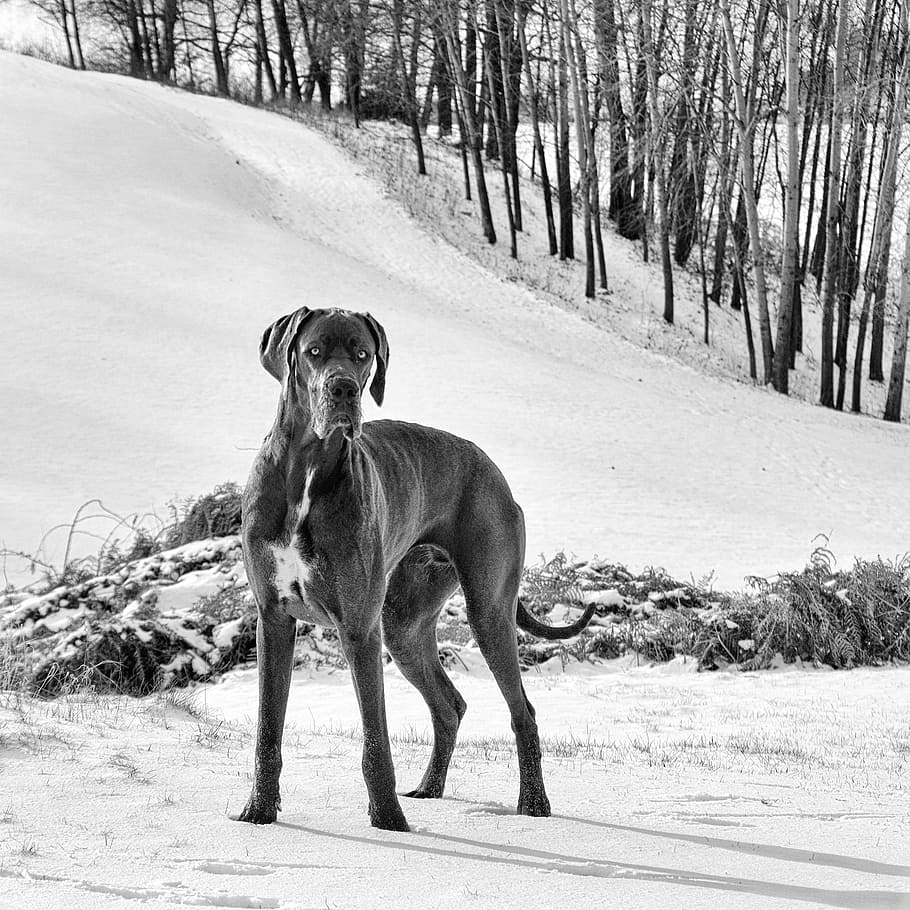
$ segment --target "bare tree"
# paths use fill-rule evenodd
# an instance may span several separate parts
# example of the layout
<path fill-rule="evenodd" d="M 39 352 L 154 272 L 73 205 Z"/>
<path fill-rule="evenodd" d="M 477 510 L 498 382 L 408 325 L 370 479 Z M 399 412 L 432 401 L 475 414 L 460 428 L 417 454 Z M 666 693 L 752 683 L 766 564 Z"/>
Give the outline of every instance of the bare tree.
<path fill-rule="evenodd" d="M 640 16 L 642 43 L 641 54 L 645 61 L 648 84 L 648 104 L 650 123 L 650 158 L 654 179 L 656 232 L 659 237 L 664 287 L 664 320 L 669 323 L 674 322 L 674 285 L 670 247 L 670 232 L 665 155 L 665 123 L 661 113 L 658 92 L 657 64 L 651 26 L 652 12 L 651 0 L 642 0 Z"/>
<path fill-rule="evenodd" d="M 550 180 L 540 123 L 538 90 L 539 82 L 535 80 L 532 71 L 525 26 L 530 9 L 530 0 L 520 0 L 518 8 L 517 25 L 518 35 L 527 86 L 527 96 L 530 113 L 536 153 L 540 163 L 540 179 L 544 202 L 550 255 L 556 255 L 558 251 Z"/>
<path fill-rule="evenodd" d="M 910 324 L 910 212 L 908 212 L 902 268 L 898 313 L 894 329 L 894 342 L 891 371 L 884 416 L 885 421 L 899 422 L 901 418 L 902 400 L 906 364 L 908 333 L 908 324 Z"/>
<path fill-rule="evenodd" d="M 799 39 L 800 7 L 799 0 L 780 0 L 786 64 L 787 180 L 786 187 L 781 284 L 776 343 L 773 361 L 773 385 L 778 392 L 788 395 L 791 355 L 791 325 L 794 299 L 799 281 L 798 264 L 800 185 L 799 135 L 800 117 L 800 100 Z"/>
<path fill-rule="evenodd" d="M 834 305 L 840 281 L 838 232 L 840 227 L 840 187 L 842 134 L 846 108 L 845 99 L 845 63 L 849 18 L 848 0 L 839 0 L 835 45 L 834 70 L 834 96 L 829 127 L 828 176 L 825 232 L 826 238 L 821 296 L 822 310 L 821 377 L 820 404 L 834 408 Z"/>
<path fill-rule="evenodd" d="M 880 182 L 871 249 L 864 277 L 864 298 L 858 328 L 853 371 L 853 384 L 851 410 L 858 413 L 861 409 L 862 368 L 865 337 L 872 299 L 883 311 L 888 279 L 891 238 L 893 227 L 898 166 L 903 124 L 906 115 L 908 82 L 910 84 L 910 59 L 905 38 L 902 53 L 903 62 L 895 83 L 883 166 Z M 901 35 L 907 35 L 908 10 L 910 0 L 904 0 L 901 7 Z M 881 362 L 877 364 L 870 363 L 870 379 L 880 378 Z M 878 359 L 881 360 L 881 339 L 878 343 Z"/>
<path fill-rule="evenodd" d="M 721 17 L 725 33 L 730 74 L 736 109 L 735 119 L 739 135 L 740 162 L 742 177 L 742 198 L 746 214 L 752 253 L 759 318 L 759 330 L 761 339 L 764 383 L 770 383 L 773 370 L 773 347 L 767 297 L 763 252 L 756 200 L 754 162 L 754 125 L 753 112 L 747 108 L 742 75 L 730 11 L 729 0 L 720 0 Z M 759 0 L 761 5 L 767 4 L 767 0 Z"/>
<path fill-rule="evenodd" d="M 436 16 L 445 41 L 450 70 L 456 87 L 457 102 L 459 109 L 459 121 L 466 133 L 462 140 L 466 139 L 470 145 L 483 232 L 489 243 L 496 244 L 496 236 L 486 184 L 482 153 L 482 139 L 478 125 L 473 84 L 469 82 L 461 58 L 457 16 L 457 8 L 443 0 L 439 0 L 436 10 Z"/>

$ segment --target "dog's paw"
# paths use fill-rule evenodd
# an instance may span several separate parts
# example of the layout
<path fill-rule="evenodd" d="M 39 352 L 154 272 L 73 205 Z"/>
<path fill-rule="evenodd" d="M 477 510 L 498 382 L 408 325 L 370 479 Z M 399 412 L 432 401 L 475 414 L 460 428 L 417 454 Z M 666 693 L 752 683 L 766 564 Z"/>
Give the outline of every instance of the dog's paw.
<path fill-rule="evenodd" d="M 517 810 L 518 814 L 534 817 L 549 817 L 551 814 L 550 803 L 545 793 L 541 790 L 528 794 L 520 794 Z"/>
<path fill-rule="evenodd" d="M 277 819 L 277 814 L 281 807 L 280 796 L 277 795 L 273 798 L 261 798 L 253 793 L 242 811 L 237 815 L 231 816 L 232 820 L 250 823 L 258 825 L 273 824 Z"/>
<path fill-rule="evenodd" d="M 369 808 L 369 814 L 371 825 L 380 829 L 393 831 L 406 832 L 411 831 L 402 811 L 398 806 L 389 807 L 382 810 L 377 810 L 371 805 Z"/>
<path fill-rule="evenodd" d="M 406 797 L 420 799 L 441 799 L 443 795 L 443 785 L 435 781 L 428 784 L 422 783 L 416 788 L 403 794 Z"/>

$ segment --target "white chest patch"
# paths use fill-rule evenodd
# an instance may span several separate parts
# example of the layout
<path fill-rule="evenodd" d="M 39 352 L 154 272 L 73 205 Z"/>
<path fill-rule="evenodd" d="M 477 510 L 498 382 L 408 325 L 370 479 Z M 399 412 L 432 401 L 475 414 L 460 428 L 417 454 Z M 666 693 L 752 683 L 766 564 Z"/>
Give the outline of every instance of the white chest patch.
<path fill-rule="evenodd" d="M 293 542 L 286 546 L 271 546 L 272 553 L 275 565 L 275 576 L 274 581 L 276 589 L 280 598 L 299 599 L 312 576 L 312 567 L 302 559 L 299 551 Z M 299 590 L 294 587 L 296 582 Z"/>
<path fill-rule="evenodd" d="M 279 542 L 270 547 L 274 561 L 275 569 L 274 582 L 279 598 L 302 599 L 307 585 L 312 579 L 313 567 L 302 558 L 297 543 L 297 529 L 308 514 L 310 506 L 310 486 L 316 470 L 312 468 L 307 474 L 301 499 L 289 523 L 286 534 L 286 542 Z"/>

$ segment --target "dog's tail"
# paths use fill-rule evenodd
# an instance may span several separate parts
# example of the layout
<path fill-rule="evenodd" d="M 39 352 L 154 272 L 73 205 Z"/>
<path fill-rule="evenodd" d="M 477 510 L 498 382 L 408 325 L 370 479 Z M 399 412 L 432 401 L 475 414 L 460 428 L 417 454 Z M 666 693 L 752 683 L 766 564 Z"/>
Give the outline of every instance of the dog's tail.
<path fill-rule="evenodd" d="M 570 638 L 580 633 L 589 623 L 595 612 L 595 605 L 589 605 L 579 619 L 567 626 L 551 626 L 541 622 L 530 613 L 519 597 L 517 607 L 517 624 L 523 630 L 537 637 L 549 640 L 560 640 Z"/>

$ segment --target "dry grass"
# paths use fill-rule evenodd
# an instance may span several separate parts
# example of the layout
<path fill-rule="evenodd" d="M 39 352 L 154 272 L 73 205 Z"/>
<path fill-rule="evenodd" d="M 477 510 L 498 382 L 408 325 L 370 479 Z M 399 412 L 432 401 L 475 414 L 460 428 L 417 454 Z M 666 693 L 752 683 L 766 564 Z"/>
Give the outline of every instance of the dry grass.
<path fill-rule="evenodd" d="M 543 660 L 559 654 L 565 659 L 608 658 L 631 652 L 658 663 L 679 656 L 694 657 L 705 670 L 733 664 L 745 670 L 770 668 L 777 662 L 792 663 L 800 661 L 840 668 L 910 660 L 910 558 L 857 560 L 850 569 L 839 570 L 832 553 L 823 547 L 814 551 L 809 565 L 801 571 L 782 573 L 773 579 L 751 578 L 748 591 L 733 594 L 714 592 L 704 585 L 681 584 L 655 568 L 635 578 L 621 567 L 609 567 L 610 580 L 629 603 L 629 608 L 610 611 L 613 624 L 583 637 L 570 646 L 537 645 L 531 652 Z M 589 578 L 561 556 L 529 574 L 528 601 L 538 613 L 545 614 L 558 604 L 581 605 Z"/>

